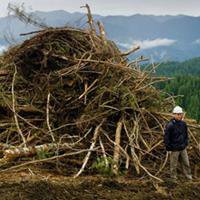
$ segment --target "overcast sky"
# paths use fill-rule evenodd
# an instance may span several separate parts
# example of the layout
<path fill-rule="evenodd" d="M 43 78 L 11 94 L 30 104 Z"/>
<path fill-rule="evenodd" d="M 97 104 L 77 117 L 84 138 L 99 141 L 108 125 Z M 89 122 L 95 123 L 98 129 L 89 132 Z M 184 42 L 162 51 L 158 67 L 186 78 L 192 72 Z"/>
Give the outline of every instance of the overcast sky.
<path fill-rule="evenodd" d="M 14 3 L 18 5 L 22 4 L 24 2 L 25 7 L 27 11 L 32 11 L 39 10 L 43 11 L 58 10 L 62 9 L 71 12 L 76 12 L 74 11 L 83 12 L 85 11 L 79 7 L 86 4 L 84 3 L 88 3 L 91 7 L 92 13 L 104 15 L 131 15 L 139 13 L 144 14 L 165 15 L 167 14 L 172 15 L 176 15 L 181 14 L 195 16 L 200 16 L 200 0 L 0 0 L 0 17 L 6 16 L 8 12 L 7 10 L 7 6 L 9 2 Z"/>

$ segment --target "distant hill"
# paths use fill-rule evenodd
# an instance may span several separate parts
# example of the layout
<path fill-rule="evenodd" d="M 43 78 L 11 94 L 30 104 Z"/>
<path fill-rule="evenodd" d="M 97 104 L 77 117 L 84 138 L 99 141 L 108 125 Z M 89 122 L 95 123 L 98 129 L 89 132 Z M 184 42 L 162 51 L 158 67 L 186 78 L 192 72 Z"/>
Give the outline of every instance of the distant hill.
<path fill-rule="evenodd" d="M 138 15 L 126 16 L 106 16 L 94 15 L 94 18 L 103 22 L 109 39 L 114 40 L 122 50 L 125 50 L 138 43 L 141 47 L 141 51 L 137 54 L 142 54 L 152 58 L 154 60 L 174 60 L 181 61 L 200 56 L 200 17 L 194 17 L 182 15 L 176 16 L 162 16 L 144 15 L 136 14 Z M 33 13 L 31 13 L 41 21 L 45 23 L 49 26 L 73 26 L 85 28 L 87 19 L 84 13 L 71 13 L 61 10 L 56 11 L 46 12 L 37 11 Z M 9 17 L 0 18 L 0 45 L 7 45 L 6 41 L 4 37 L 6 36 L 8 40 L 15 42 L 16 43 L 25 39 L 25 37 L 20 37 L 19 34 L 22 33 L 36 30 L 37 28 L 30 25 L 25 25 L 17 19 L 12 16 L 7 16 Z"/>
<path fill-rule="evenodd" d="M 200 78 L 200 57 L 198 57 L 182 62 L 174 62 L 176 61 L 163 63 L 156 69 L 156 73 L 159 75 L 166 76 L 186 76 L 199 76 Z"/>

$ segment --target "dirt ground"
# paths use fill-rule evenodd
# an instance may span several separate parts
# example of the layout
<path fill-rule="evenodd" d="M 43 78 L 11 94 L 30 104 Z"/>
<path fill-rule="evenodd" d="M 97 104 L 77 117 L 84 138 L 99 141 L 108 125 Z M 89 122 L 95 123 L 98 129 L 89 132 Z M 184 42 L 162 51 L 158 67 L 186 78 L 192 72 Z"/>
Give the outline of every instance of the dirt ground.
<path fill-rule="evenodd" d="M 68 177 L 45 172 L 36 172 L 29 169 L 18 172 L 8 172 L 0 173 L 0 200 L 71 200 L 90 200 L 96 199 L 103 200 L 107 199 L 118 200 L 126 200 L 130 199 L 137 200 L 158 200 L 162 199 L 177 200 L 196 200 L 200 199 L 200 180 L 196 180 L 189 182 L 182 178 L 176 183 L 171 182 L 170 180 L 166 180 L 162 183 L 155 183 L 150 180 L 138 180 L 128 177 L 109 178 L 98 176 L 80 177 L 76 179 L 72 177 Z"/>

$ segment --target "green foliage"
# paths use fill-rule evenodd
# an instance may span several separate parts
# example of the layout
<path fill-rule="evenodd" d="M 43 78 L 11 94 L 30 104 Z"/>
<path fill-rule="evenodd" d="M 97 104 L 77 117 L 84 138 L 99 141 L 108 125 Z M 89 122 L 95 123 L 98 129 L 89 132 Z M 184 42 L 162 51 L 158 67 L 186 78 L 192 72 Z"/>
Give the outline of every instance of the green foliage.
<path fill-rule="evenodd" d="M 113 162 L 113 159 L 111 157 L 107 157 L 108 165 L 107 167 L 106 162 L 106 161 L 104 157 L 97 157 L 97 160 L 92 164 L 91 168 L 95 170 L 102 175 L 111 176 L 113 176 L 112 166 Z"/>
<path fill-rule="evenodd" d="M 37 159 L 39 159 L 39 160 L 51 157 L 52 153 L 51 153 L 47 151 L 38 151 L 37 154 Z"/>
<path fill-rule="evenodd" d="M 174 77 L 175 76 L 190 75 L 195 76 L 200 75 L 200 57 L 196 58 L 194 58 L 184 62 L 171 62 L 163 63 L 156 69 L 156 73 L 159 75 L 166 76 Z"/>
<path fill-rule="evenodd" d="M 189 117 L 191 117 L 198 120 L 199 122 L 200 118 L 200 77 L 196 76 L 178 76 L 171 80 L 169 81 L 164 84 L 162 84 L 162 89 L 168 93 L 169 93 L 172 95 L 180 95 L 176 100 L 177 104 L 181 105 L 186 111 Z"/>
<path fill-rule="evenodd" d="M 158 69 L 157 74 L 160 75 L 165 76 L 169 76 L 167 77 L 173 76 L 173 79 L 166 82 L 163 82 L 157 85 L 159 88 L 172 95 L 179 96 L 176 100 L 176 103 L 183 107 L 187 113 L 188 116 L 197 120 L 200 121 L 200 58 L 195 58 L 188 61 L 182 62 L 184 63 L 173 62 L 162 64 Z"/>

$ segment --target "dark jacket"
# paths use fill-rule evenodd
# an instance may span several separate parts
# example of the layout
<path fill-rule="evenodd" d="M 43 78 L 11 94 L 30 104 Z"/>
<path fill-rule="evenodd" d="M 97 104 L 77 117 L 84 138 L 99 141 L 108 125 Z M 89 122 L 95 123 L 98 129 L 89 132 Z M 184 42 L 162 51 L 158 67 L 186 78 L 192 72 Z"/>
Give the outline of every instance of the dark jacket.
<path fill-rule="evenodd" d="M 186 123 L 183 121 L 182 120 L 180 121 L 173 119 L 166 125 L 165 129 L 164 140 L 167 152 L 168 151 L 179 151 L 183 150 L 187 147 L 188 143 L 188 132 Z"/>

